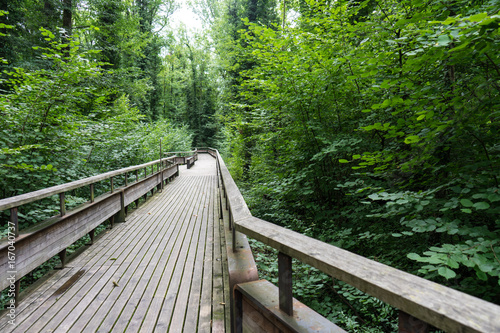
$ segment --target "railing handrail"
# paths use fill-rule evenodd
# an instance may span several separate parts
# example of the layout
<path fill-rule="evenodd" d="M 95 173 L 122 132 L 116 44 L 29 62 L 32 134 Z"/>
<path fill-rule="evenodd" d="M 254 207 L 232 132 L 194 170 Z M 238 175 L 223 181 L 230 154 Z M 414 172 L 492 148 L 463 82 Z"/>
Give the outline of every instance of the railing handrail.
<path fill-rule="evenodd" d="M 0 200 L 0 211 L 20 206 L 43 199 L 44 198 L 66 192 L 107 179 L 126 173 L 141 169 L 175 158 L 174 156 L 168 158 L 160 159 L 139 165 L 124 168 L 112 171 L 67 183 L 62 184 L 39 190 L 7 198 Z"/>
<path fill-rule="evenodd" d="M 412 316 L 441 329 L 457 332 L 500 332 L 500 306 L 444 286 L 361 256 L 252 216 L 241 193 L 229 172 L 218 150 L 210 148 L 216 155 L 223 186 L 226 190 L 229 209 L 234 229 L 268 245 L 287 255 L 314 267 L 333 277 L 343 281 L 391 305 Z"/>
<path fill-rule="evenodd" d="M 166 152 L 162 153 L 165 155 L 174 154 L 186 154 L 195 153 L 199 150 L 195 149 L 194 150 L 188 151 L 182 151 L 170 152 Z"/>

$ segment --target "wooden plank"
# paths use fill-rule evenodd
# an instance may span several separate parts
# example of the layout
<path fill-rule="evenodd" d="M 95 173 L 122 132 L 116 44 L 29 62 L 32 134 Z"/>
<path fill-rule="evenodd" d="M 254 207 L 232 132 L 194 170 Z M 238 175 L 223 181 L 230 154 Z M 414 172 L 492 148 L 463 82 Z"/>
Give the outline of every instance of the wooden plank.
<path fill-rule="evenodd" d="M 256 218 L 251 217 L 236 223 L 236 229 L 284 253 L 316 268 L 361 290 L 417 318 L 446 331 L 475 332 L 500 332 L 500 306 L 482 300 L 466 294 L 368 259 L 350 252 Z"/>
<path fill-rule="evenodd" d="M 275 326 L 282 332 L 322 332 L 345 333 L 345 331 L 323 317 L 294 298 L 293 301 L 294 315 L 290 316 L 282 312 L 279 308 L 279 289 L 267 280 L 260 280 L 241 284 L 236 287 L 238 291 L 242 293 L 244 302 L 245 300 L 252 306 L 245 309 L 245 304 L 243 307 L 243 324 L 249 326 L 253 332 L 262 330 L 267 331 L 272 331 L 270 327 Z M 264 325 L 265 320 L 260 315 L 270 321 Z M 268 326 L 270 322 L 272 326 Z"/>
<path fill-rule="evenodd" d="M 214 262 L 222 266 L 222 260 L 214 260 L 213 234 L 220 226 L 212 220 L 217 209 L 215 195 L 215 176 L 205 176 L 203 172 L 190 170 L 192 176 L 173 183 L 177 191 L 175 195 L 167 196 L 161 200 L 157 194 L 148 203 L 129 215 L 127 223 L 118 225 L 115 229 L 108 231 L 88 250 L 71 263 L 75 271 L 85 267 L 86 273 L 60 296 L 46 295 L 36 300 L 39 304 L 33 312 L 27 311 L 17 331 L 47 331 L 64 332 L 76 330 L 81 331 L 136 331 L 141 328 L 146 331 L 150 325 L 158 331 L 166 327 L 173 331 L 184 331 L 193 321 L 190 313 L 195 314 L 194 318 L 202 318 L 192 309 L 200 309 L 199 304 L 203 297 L 208 312 L 206 329 L 211 329 L 213 287 L 211 280 Z M 208 248 L 209 265 L 203 263 L 203 257 Z M 221 255 L 224 244 L 220 238 L 217 247 Z M 219 292 L 223 301 L 217 305 L 223 307 L 225 292 Z M 172 226 L 165 222 L 172 216 Z M 119 287 L 113 287 L 112 280 L 118 283 Z M 170 304 L 167 300 L 175 300 L 175 304 Z M 220 276 L 225 276 L 221 267 Z M 208 291 L 201 289 L 208 286 Z M 223 319 L 221 327 L 225 328 Z M 112 256 L 118 259 L 111 261 Z M 224 285 L 222 278 L 220 284 Z"/>
<path fill-rule="evenodd" d="M 198 318 L 200 306 L 201 292 L 203 277 L 203 270 L 205 258 L 205 248 L 207 243 L 208 223 L 210 217 L 209 208 L 213 198 L 210 198 L 208 205 L 204 206 L 201 229 L 200 232 L 199 241 L 197 245 L 197 250 L 193 275 L 186 314 L 186 319 L 184 322 L 184 332 L 196 332 L 198 325 Z"/>
<path fill-rule="evenodd" d="M 225 235 L 224 224 L 222 219 L 218 219 L 218 214 L 219 210 L 220 200 L 216 200 L 216 204 L 217 204 L 215 212 L 215 221 L 219 221 L 219 225 L 221 232 L 221 239 L 223 270 L 224 293 L 225 313 L 225 332 L 232 332 L 231 325 L 231 304 L 232 292 L 230 288 L 229 278 L 228 263 L 228 258 L 226 250 L 227 246 Z"/>
<path fill-rule="evenodd" d="M 146 214 L 141 212 L 148 211 L 152 211 L 153 215 L 156 212 L 150 207 L 142 206 L 140 210 L 135 211 L 133 217 L 131 215 L 132 221 L 128 223 L 132 223 L 135 221 L 147 224 L 151 223 L 148 221 L 142 221 L 142 218 L 150 216 L 150 214 Z M 94 320 L 92 312 L 88 309 L 84 314 L 85 318 L 90 317 Z M 155 202 L 150 200 L 149 204 L 153 203 L 157 206 L 165 207 L 161 201 Z M 102 314 L 105 316 L 110 308 L 105 306 Z M 120 291 L 125 287 L 122 282 L 119 278 L 117 281 L 121 287 Z M 141 231 L 140 225 L 134 227 L 136 233 Z M 102 301 L 91 305 L 94 306 L 99 305 L 102 309 Z M 87 322 L 83 321 L 83 323 L 81 317 L 78 321 L 82 322 L 82 325 L 87 324 Z M 96 323 L 96 327 L 100 324 L 100 320 Z M 129 261 L 125 260 L 122 262 L 125 263 Z M 152 230 L 156 230 L 153 225 Z M 99 316 L 102 313 L 99 311 Z M 78 327 L 84 327 L 79 325 L 78 325 Z M 129 230 L 132 232 L 133 230 Z"/>
<path fill-rule="evenodd" d="M 187 314 L 188 303 L 192 292 L 191 288 L 193 284 L 201 282 L 201 274 L 195 277 L 199 280 L 194 280 L 194 274 L 197 251 L 200 241 L 201 228 L 205 225 L 204 221 L 208 220 L 209 216 L 210 193 L 212 185 L 211 178 L 203 178 L 204 185 L 200 189 L 202 195 L 197 204 L 197 210 L 195 218 L 196 223 L 194 232 L 189 245 L 189 252 L 186 259 L 183 273 L 182 275 L 175 305 L 165 304 L 162 309 L 162 313 L 167 313 L 172 312 L 172 317 L 169 326 L 169 332 L 182 332 L 186 331 L 184 325 L 186 321 L 195 321 L 194 318 L 197 319 L 197 315 L 194 317 L 188 317 Z M 160 320 L 156 323 L 161 325 L 164 316 L 161 313 Z"/>
<path fill-rule="evenodd" d="M 113 194 L 106 194 L 98 198 L 92 203 L 85 204 L 62 217 L 52 219 L 41 225 L 26 231 L 16 241 L 16 278 L 19 279 L 24 276 L 43 263 L 88 233 L 100 224 L 121 210 L 121 200 L 120 193 L 117 192 Z M 9 244 L 4 242 L 0 248 L 0 290 L 7 287 L 8 282 L 5 276 L 9 270 L 7 268 L 8 264 L 6 252 Z M 134 183 L 129 187 L 144 193 L 158 185 L 160 180 L 159 174 L 155 176 L 138 183 Z M 173 175 L 176 171 L 176 167 L 163 171 Z M 141 195 L 143 193 L 137 193 L 136 197 Z"/>
<path fill-rule="evenodd" d="M 16 324 L 18 324 L 24 320 L 23 318 L 27 317 L 30 313 L 34 311 L 43 303 L 43 299 L 52 296 L 54 292 L 62 286 L 73 274 L 73 268 L 68 267 L 57 271 L 50 279 L 38 287 L 25 298 L 23 299 L 21 303 L 16 306 Z M 0 332 L 7 332 L 14 328 L 12 325 L 8 324 L 9 317 L 5 316 L 0 316 Z"/>
<path fill-rule="evenodd" d="M 144 235 L 134 246 L 140 250 L 133 252 L 133 260 L 124 260 L 120 262 L 120 268 L 114 275 L 113 281 L 117 284 L 108 284 L 96 299 L 91 299 L 89 304 L 80 301 L 77 306 L 71 311 L 74 315 L 69 314 L 67 318 L 59 325 L 56 331 L 65 332 L 69 330 L 72 326 L 77 327 L 84 327 L 91 319 L 94 320 L 99 316 L 95 315 L 97 311 L 102 320 L 108 313 L 108 309 L 118 312 L 115 319 L 119 316 L 119 311 L 121 307 L 113 307 L 120 295 L 127 295 L 132 291 L 136 284 L 140 279 L 145 266 L 141 265 L 144 260 L 148 260 L 155 252 L 150 250 L 150 246 L 157 241 L 157 237 L 166 233 L 168 225 L 162 223 L 158 218 L 166 213 L 166 207 L 158 201 L 156 209 L 147 209 L 148 207 L 143 207 L 151 212 L 142 223 L 151 227 L 149 231 L 143 230 Z M 127 303 L 128 295 L 126 299 L 123 305 Z M 98 320 L 97 324 L 101 323 Z"/>
<path fill-rule="evenodd" d="M 160 260 L 158 266 L 150 280 L 146 290 L 127 328 L 127 331 L 134 332 L 138 330 L 145 331 L 150 331 L 154 330 L 156 322 L 168 288 L 173 271 L 183 243 L 186 236 L 189 232 L 189 222 L 193 211 L 190 206 L 191 200 L 187 199 L 185 207 L 177 218 L 178 223 L 181 227 L 181 231 L 177 233 L 168 245 L 164 254 Z"/>
<path fill-rule="evenodd" d="M 194 189 L 196 193 L 196 197 L 192 197 L 192 203 L 190 208 L 191 212 L 184 223 L 189 223 L 190 227 L 181 244 L 181 248 L 176 257 L 175 267 L 173 269 L 173 273 L 168 280 L 168 288 L 162 287 L 167 285 L 167 281 L 161 282 L 156 294 L 162 298 L 162 303 L 154 329 L 158 331 L 165 332 L 169 329 L 174 307 L 178 299 L 180 292 L 181 281 L 186 270 L 187 259 L 194 227 L 197 223 L 198 219 L 199 208 L 201 199 L 205 194 L 206 179 L 203 178 L 201 182 Z M 144 325 L 140 332 L 146 331 Z"/>
<path fill-rule="evenodd" d="M 213 272 L 213 293 L 212 300 L 213 298 L 212 313 L 212 332 L 225 332 L 225 311 L 226 305 L 224 301 L 224 289 L 222 264 L 222 259 L 221 238 L 220 225 L 217 220 L 213 218 L 213 210 L 212 212 L 212 216 L 214 232 L 214 239 Z"/>
<path fill-rule="evenodd" d="M 81 290 L 85 291 L 85 287 L 90 289 L 99 290 L 103 283 L 108 282 L 111 275 L 116 269 L 117 266 L 110 265 L 108 259 L 117 256 L 116 251 L 120 249 L 116 246 L 101 249 L 103 253 L 99 253 L 89 260 L 87 268 L 89 269 L 86 275 L 71 289 L 63 295 L 60 298 L 57 302 L 57 307 L 54 307 L 54 300 L 50 299 L 44 303 L 44 306 L 37 311 L 42 313 L 36 313 L 32 314 L 31 318 L 37 318 L 34 320 L 27 319 L 28 326 L 23 325 L 19 327 L 21 331 L 29 327 L 33 321 L 37 322 L 39 326 L 43 326 L 61 310 L 64 305 L 72 307 L 75 301 L 72 297 L 76 295 Z M 126 247 L 135 240 L 138 240 L 130 233 L 119 233 L 115 240 L 117 243 Z M 102 277 L 106 272 L 108 273 L 103 280 Z M 111 271 L 107 271 L 110 267 L 114 267 Z M 125 227 L 130 227 L 133 225 L 123 225 Z M 96 283 L 101 283 L 101 284 L 96 287 Z M 130 247 L 131 251 L 134 247 Z"/>
<path fill-rule="evenodd" d="M 160 219 L 160 224 L 168 225 L 164 222 L 170 219 L 169 228 L 163 232 L 162 238 L 155 242 L 154 247 L 149 249 L 150 255 L 142 265 L 141 270 L 146 278 L 142 279 L 136 280 L 137 284 L 132 283 L 126 284 L 126 280 L 120 280 L 120 285 L 125 283 L 124 288 L 128 288 L 129 293 L 125 290 L 120 294 L 118 299 L 111 298 L 106 307 L 112 309 L 106 314 L 105 312 L 105 318 L 99 313 L 86 327 L 87 330 L 93 330 L 97 327 L 94 322 L 100 323 L 96 318 L 104 319 L 100 325 L 99 330 L 104 331 L 108 331 L 112 329 L 118 331 L 122 331 L 126 329 L 130 320 L 133 315 L 136 308 L 143 297 L 144 291 L 149 283 L 156 269 L 161 269 L 161 264 L 157 263 L 153 260 L 157 257 L 155 254 L 157 249 L 161 257 L 166 247 L 160 247 L 160 244 L 168 245 L 173 235 L 176 235 L 180 227 L 182 227 L 180 223 L 176 223 L 177 218 L 177 214 L 182 213 L 184 205 L 180 204 L 171 211 L 172 215 L 168 215 L 158 212 L 157 215 Z M 134 277 L 138 276 L 134 273 Z M 165 256 L 168 258 L 168 254 Z"/>
<path fill-rule="evenodd" d="M 285 313 L 290 316 L 293 315 L 293 299 L 292 270 L 292 258 L 289 256 L 280 252 L 279 251 L 278 255 L 279 295 L 279 308 Z"/>
<path fill-rule="evenodd" d="M 205 246 L 205 256 L 203 270 L 203 277 L 201 294 L 197 332 L 211 332 L 212 322 L 212 305 L 213 263 L 213 254 L 214 250 L 213 246 L 214 238 L 214 220 L 209 217 L 208 224 L 208 231 Z"/>

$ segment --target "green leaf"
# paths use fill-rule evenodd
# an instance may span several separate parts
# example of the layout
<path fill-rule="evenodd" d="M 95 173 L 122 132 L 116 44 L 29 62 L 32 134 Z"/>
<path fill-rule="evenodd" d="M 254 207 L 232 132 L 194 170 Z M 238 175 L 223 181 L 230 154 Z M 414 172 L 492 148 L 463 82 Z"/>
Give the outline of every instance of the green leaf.
<path fill-rule="evenodd" d="M 339 163 L 349 163 L 349 161 L 345 159 L 339 159 Z"/>
<path fill-rule="evenodd" d="M 409 144 L 416 143 L 420 141 L 420 137 L 415 135 L 411 136 L 407 136 L 409 137 L 405 138 L 404 142 L 407 144 Z"/>
<path fill-rule="evenodd" d="M 407 257 L 410 259 L 418 261 L 422 261 L 419 259 L 422 259 L 421 256 L 415 253 L 411 253 L 407 254 Z"/>
<path fill-rule="evenodd" d="M 478 270 L 476 270 L 476 274 L 479 279 L 483 281 L 487 281 L 488 278 L 485 272 Z"/>
<path fill-rule="evenodd" d="M 473 202 L 468 199 L 461 199 L 460 201 L 463 206 L 466 207 L 471 207 L 473 206 Z"/>
<path fill-rule="evenodd" d="M 449 44 L 451 41 L 451 40 L 448 35 L 440 35 L 437 40 L 437 44 L 440 46 L 444 46 Z"/>
<path fill-rule="evenodd" d="M 456 273 L 452 270 L 446 267 L 440 267 L 438 270 L 438 274 L 448 279 L 456 277 Z"/>
<path fill-rule="evenodd" d="M 479 22 L 481 21 L 489 15 L 486 13 L 480 13 L 471 16 L 467 18 L 466 19 L 472 22 Z"/>
<path fill-rule="evenodd" d="M 478 210 L 485 210 L 490 208 L 490 204 L 486 202 L 478 202 L 476 203 L 472 206 Z"/>

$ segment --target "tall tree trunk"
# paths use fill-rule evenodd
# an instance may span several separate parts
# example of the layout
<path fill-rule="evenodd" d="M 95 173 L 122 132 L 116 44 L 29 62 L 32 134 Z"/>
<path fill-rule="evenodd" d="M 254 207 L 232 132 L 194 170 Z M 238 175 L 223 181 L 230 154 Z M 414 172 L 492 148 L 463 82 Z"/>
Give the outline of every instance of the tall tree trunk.
<path fill-rule="evenodd" d="M 62 38 L 66 38 L 72 35 L 72 0 L 62 0 L 63 2 L 63 9 L 62 26 L 65 30 L 65 36 Z"/>

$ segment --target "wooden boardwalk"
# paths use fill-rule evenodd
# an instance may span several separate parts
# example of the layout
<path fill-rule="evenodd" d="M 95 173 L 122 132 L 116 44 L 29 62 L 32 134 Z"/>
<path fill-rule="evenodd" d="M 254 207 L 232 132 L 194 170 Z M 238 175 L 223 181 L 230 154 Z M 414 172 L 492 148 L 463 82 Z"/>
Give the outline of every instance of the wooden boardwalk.
<path fill-rule="evenodd" d="M 4 313 L 0 319 L 0 332 L 211 332 L 229 331 L 229 294 L 224 233 L 218 215 L 216 164 L 213 158 L 205 154 L 200 154 L 197 163 L 188 171 L 185 166 L 180 166 L 180 176 L 128 216 L 125 223 L 117 224 L 82 254 L 54 274 L 38 287 L 27 295 L 16 310 L 16 325 L 7 324 L 9 319 Z"/>

